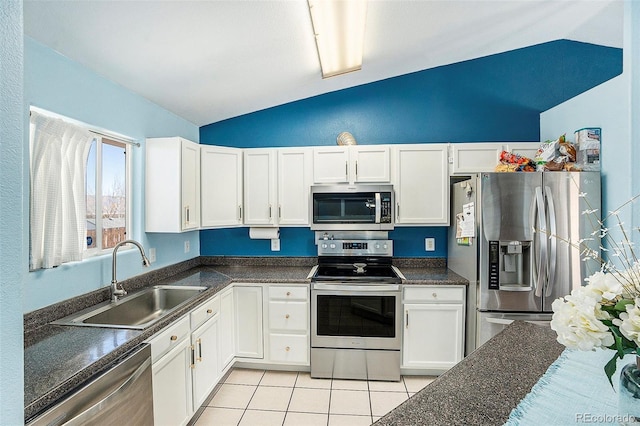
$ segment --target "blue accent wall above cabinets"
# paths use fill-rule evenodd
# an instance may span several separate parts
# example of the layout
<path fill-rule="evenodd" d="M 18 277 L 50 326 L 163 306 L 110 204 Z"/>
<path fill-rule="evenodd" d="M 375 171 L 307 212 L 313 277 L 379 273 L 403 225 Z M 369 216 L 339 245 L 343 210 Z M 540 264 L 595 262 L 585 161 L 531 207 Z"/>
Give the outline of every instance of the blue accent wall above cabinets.
<path fill-rule="evenodd" d="M 200 143 L 244 148 L 322 145 L 335 145 L 337 135 L 344 131 L 352 132 L 359 145 L 380 144 L 459 142 L 511 142 L 539 140 L 540 113 L 622 73 L 622 49 L 564 40 L 560 40 L 467 61 L 425 70 L 305 99 L 200 127 Z M 307 228 L 281 229 L 281 252 L 271 252 L 268 241 L 249 240 L 247 228 L 201 231 L 201 255 L 316 256 L 312 232 Z M 399 227 L 389 235 L 395 242 L 395 256 L 446 257 L 446 227 Z M 424 252 L 424 237 L 436 237 L 436 252 Z"/>
<path fill-rule="evenodd" d="M 539 117 L 540 113 L 622 73 L 622 49 L 564 40 L 560 40 L 417 72 L 309 98 L 203 126 L 200 130 L 200 143 L 244 148 L 313 145 L 334 145 L 337 135 L 345 130 L 351 132 L 360 144 L 511 141 L 539 141 Z"/>

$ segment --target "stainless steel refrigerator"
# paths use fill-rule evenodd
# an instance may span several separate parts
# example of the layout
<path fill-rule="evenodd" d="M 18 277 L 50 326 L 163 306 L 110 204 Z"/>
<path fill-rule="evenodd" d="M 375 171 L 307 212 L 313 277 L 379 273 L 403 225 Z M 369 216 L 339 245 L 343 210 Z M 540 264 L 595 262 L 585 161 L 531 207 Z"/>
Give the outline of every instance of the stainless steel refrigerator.
<path fill-rule="evenodd" d="M 468 176 L 451 176 L 451 218 L 448 243 L 448 267 L 470 281 L 467 315 L 467 354 L 517 319 L 546 324 L 551 320 L 551 304 L 557 298 L 570 293 L 571 289 L 583 284 L 584 279 L 601 267 L 597 260 L 583 261 L 582 251 L 586 246 L 599 252 L 599 242 L 593 232 L 599 229 L 598 223 L 601 201 L 599 172 L 523 172 L 519 173 L 481 173 Z M 580 239 L 593 237 L 594 241 L 584 241 L 579 248 L 575 246 Z M 582 212 L 596 210 L 593 214 Z"/>

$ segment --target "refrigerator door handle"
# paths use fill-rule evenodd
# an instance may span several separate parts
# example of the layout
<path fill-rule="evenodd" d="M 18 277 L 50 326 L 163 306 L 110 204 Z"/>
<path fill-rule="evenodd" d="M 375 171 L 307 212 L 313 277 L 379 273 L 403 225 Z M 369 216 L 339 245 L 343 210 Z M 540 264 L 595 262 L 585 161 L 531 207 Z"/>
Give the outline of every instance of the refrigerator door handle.
<path fill-rule="evenodd" d="M 535 230 L 537 237 L 539 253 L 535 253 L 538 259 L 537 270 L 537 276 L 534 280 L 535 286 L 535 297 L 541 297 L 543 293 L 547 261 L 547 239 L 546 216 L 544 206 L 544 197 L 541 187 L 536 187 L 535 190 L 537 217 L 537 221 L 539 228 Z"/>
<path fill-rule="evenodd" d="M 556 226 L 556 211 L 551 190 L 548 186 L 545 187 L 545 191 L 549 214 L 549 236 L 550 250 L 547 261 L 549 273 L 546 285 L 546 289 L 545 296 L 550 296 L 555 281 L 556 269 L 557 241 Z"/>

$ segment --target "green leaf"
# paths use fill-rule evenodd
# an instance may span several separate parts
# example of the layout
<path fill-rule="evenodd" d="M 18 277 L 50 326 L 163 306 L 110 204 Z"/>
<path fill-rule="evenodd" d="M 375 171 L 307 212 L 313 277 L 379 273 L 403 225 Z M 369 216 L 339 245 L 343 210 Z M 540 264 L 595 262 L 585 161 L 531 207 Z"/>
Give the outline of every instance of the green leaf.
<path fill-rule="evenodd" d="M 614 352 L 614 355 L 610 361 L 604 366 L 604 370 L 611 386 L 613 389 L 612 377 L 616 370 L 617 366 L 618 352 Z"/>
<path fill-rule="evenodd" d="M 622 300 L 618 301 L 614 307 L 615 310 L 619 312 L 626 312 L 626 306 L 630 304 L 635 304 L 634 300 L 626 299 L 620 299 Z"/>

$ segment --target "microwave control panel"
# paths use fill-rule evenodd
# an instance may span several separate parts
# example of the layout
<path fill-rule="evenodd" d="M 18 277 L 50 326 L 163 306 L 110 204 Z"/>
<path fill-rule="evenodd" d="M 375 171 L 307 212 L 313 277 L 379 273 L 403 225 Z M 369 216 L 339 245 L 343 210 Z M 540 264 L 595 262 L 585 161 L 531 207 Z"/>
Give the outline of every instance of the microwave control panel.
<path fill-rule="evenodd" d="M 391 203 L 391 193 L 387 192 L 382 192 L 380 195 L 381 212 L 380 223 L 392 223 L 392 219 L 393 207 Z"/>

